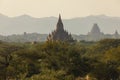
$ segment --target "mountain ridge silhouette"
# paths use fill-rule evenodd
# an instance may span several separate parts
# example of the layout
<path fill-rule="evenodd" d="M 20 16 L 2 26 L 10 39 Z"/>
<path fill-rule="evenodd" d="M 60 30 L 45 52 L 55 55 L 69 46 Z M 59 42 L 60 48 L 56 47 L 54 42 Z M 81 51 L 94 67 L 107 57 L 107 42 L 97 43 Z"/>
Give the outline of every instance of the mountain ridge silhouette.
<path fill-rule="evenodd" d="M 18 34 L 22 34 L 23 32 L 34 33 L 34 32 L 44 34 L 48 34 L 56 28 L 56 24 L 58 20 L 58 18 L 53 16 L 47 17 L 37 18 L 27 15 L 26 14 L 14 17 L 9 17 L 5 15 L 1 14 L 0 15 L 0 35 L 5 35 Z M 101 30 L 101 32 L 104 32 L 106 34 L 113 34 L 115 31 L 116 30 L 120 31 L 120 17 L 112 17 L 104 15 L 100 15 L 94 16 L 96 15 L 89 15 L 91 16 L 83 17 L 79 17 L 68 19 L 63 19 L 64 28 L 69 32 L 73 34 L 78 34 L 76 35 L 83 34 L 87 34 L 91 29 L 94 23 L 97 23 Z"/>

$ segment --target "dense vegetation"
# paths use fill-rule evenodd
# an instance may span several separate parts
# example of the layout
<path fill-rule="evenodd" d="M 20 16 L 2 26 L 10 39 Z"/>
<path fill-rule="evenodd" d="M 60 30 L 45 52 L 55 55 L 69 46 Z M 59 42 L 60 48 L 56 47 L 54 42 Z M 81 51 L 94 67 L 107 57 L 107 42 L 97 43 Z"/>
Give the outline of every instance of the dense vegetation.
<path fill-rule="evenodd" d="M 74 43 L 60 42 L 49 42 L 33 44 L 27 43 L 24 44 L 20 43 L 12 43 L 0 42 L 0 80 L 84 80 L 81 78 L 86 78 L 90 80 L 120 80 L 120 40 L 118 39 L 107 39 L 97 42 L 87 42 L 83 41 Z"/>

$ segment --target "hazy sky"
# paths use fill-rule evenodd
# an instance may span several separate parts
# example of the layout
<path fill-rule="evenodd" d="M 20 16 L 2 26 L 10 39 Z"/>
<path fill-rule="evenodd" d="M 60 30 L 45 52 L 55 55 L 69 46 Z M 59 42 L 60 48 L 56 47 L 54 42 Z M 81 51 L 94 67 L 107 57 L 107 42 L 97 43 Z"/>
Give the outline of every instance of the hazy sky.
<path fill-rule="evenodd" d="M 91 15 L 98 15 L 103 14 L 111 16 L 119 16 L 120 18 L 120 0 L 0 0 L 0 13 L 4 14 L 11 17 L 14 16 L 18 16 L 23 14 L 27 14 L 35 17 L 43 17 L 54 16 L 58 16 L 59 13 L 61 13 L 63 18 L 67 18 L 80 17 Z"/>

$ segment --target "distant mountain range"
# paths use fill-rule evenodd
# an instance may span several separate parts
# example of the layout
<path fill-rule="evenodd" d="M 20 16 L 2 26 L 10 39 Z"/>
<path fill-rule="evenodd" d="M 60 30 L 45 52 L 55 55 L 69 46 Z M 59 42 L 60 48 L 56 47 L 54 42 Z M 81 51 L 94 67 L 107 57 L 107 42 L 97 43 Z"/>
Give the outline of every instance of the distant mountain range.
<path fill-rule="evenodd" d="M 56 17 L 52 17 L 36 18 L 32 17 L 28 15 L 24 15 L 16 17 L 8 17 L 4 15 L 0 14 L 0 34 L 3 35 L 20 34 L 24 33 L 22 32 L 32 33 L 36 33 L 47 34 L 49 33 L 56 28 L 57 19 Z M 111 17 L 103 15 L 97 15 L 99 16 L 94 16 L 80 17 L 69 19 L 63 19 L 64 26 L 66 30 L 70 33 L 75 34 L 87 34 L 91 29 L 94 23 L 97 23 L 99 26 L 101 30 L 101 32 L 107 33 L 111 34 L 115 32 L 115 30 L 118 30 L 119 33 L 120 29 L 120 17 Z"/>

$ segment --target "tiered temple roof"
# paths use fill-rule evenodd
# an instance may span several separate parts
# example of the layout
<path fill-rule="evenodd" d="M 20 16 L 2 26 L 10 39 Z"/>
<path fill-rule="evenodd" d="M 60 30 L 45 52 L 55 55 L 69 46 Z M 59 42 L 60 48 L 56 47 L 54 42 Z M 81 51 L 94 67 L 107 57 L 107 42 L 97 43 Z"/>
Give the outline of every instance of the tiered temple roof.
<path fill-rule="evenodd" d="M 55 30 L 50 34 L 49 35 L 47 38 L 48 41 L 64 41 L 73 42 L 74 41 L 71 35 L 72 34 L 70 34 L 66 31 L 64 30 L 64 26 L 62 22 L 61 15 L 59 15 L 59 18 L 57 23 L 56 30 Z"/>

